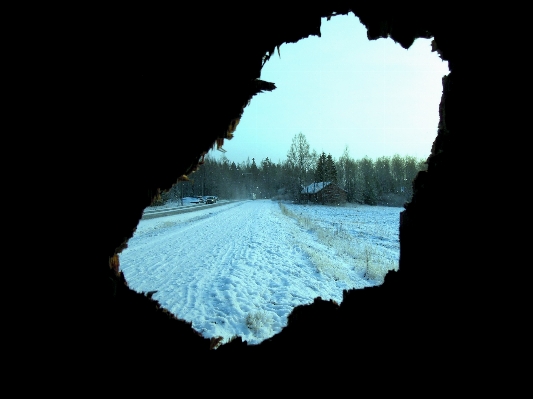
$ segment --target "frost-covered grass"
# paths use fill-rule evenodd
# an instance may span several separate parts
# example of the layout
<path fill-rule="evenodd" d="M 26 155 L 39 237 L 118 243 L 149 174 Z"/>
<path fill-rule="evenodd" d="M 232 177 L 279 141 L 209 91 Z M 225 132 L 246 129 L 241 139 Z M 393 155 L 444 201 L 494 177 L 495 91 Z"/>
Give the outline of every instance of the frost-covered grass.
<path fill-rule="evenodd" d="M 279 204 L 283 214 L 296 220 L 301 227 L 315 234 L 318 241 L 334 250 L 336 255 L 344 259 L 366 278 L 378 284 L 382 283 L 389 270 L 398 270 L 398 254 L 399 248 L 398 231 L 391 230 L 388 226 L 378 222 L 372 223 L 372 213 L 377 210 L 382 211 L 384 207 L 356 206 L 340 207 L 343 217 L 351 209 L 354 217 L 349 221 L 335 219 L 335 211 L 338 206 L 315 205 Z M 318 251 L 307 245 L 303 245 L 302 249 L 307 253 L 319 272 L 328 274 L 337 280 L 346 280 L 346 274 L 337 261 L 332 261 L 330 256 L 322 251 Z M 332 212 L 324 212 L 328 207 Z M 323 217 L 328 214 L 332 219 Z M 397 209 L 393 208 L 397 214 Z"/>
<path fill-rule="evenodd" d="M 245 323 L 247 327 L 257 335 L 260 335 L 262 329 L 270 329 L 273 322 L 273 318 L 264 311 L 255 311 L 247 314 Z"/>

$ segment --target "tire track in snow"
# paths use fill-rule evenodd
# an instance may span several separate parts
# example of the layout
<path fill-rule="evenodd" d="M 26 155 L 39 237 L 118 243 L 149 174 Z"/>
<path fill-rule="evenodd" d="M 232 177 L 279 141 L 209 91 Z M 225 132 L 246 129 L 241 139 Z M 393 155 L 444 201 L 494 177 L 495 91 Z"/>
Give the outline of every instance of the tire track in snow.
<path fill-rule="evenodd" d="M 272 229 L 272 223 L 280 224 L 277 204 L 270 203 L 266 212 L 263 204 L 261 217 L 249 217 L 255 213 L 244 209 L 237 214 L 232 214 L 232 223 L 239 225 L 238 229 L 226 232 L 224 242 L 217 244 L 204 259 L 204 265 L 210 265 L 215 263 L 226 266 L 217 268 L 216 273 L 202 276 L 193 287 L 190 295 L 197 295 L 194 299 L 189 295 L 187 309 L 199 308 L 206 295 L 201 292 L 208 292 L 213 293 L 209 297 L 214 312 L 211 321 L 213 334 L 229 335 L 222 330 L 242 330 L 245 317 L 249 312 L 259 309 L 265 309 L 266 300 L 275 295 L 274 291 L 285 290 L 290 284 L 289 280 L 281 282 L 286 271 L 279 269 L 279 264 L 287 261 L 287 254 L 290 249 L 285 240 L 272 240 L 272 237 L 265 237 Z M 266 289 L 264 280 L 265 272 L 270 274 L 274 281 L 281 283 Z M 279 319 L 282 312 L 278 312 L 274 315 Z M 299 252 L 300 263 L 305 261 Z M 281 232 L 283 229 L 281 225 L 277 230 Z M 272 214 L 273 209 L 278 215 Z M 249 207 L 255 206 L 250 202 Z"/>

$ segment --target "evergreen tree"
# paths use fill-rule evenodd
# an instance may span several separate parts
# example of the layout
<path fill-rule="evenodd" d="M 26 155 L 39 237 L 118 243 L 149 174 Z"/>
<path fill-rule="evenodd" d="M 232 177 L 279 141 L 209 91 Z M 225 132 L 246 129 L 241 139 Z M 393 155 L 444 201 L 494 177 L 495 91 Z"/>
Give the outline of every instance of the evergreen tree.
<path fill-rule="evenodd" d="M 274 192 L 273 187 L 275 183 L 274 180 L 275 179 L 274 172 L 274 165 L 268 157 L 261 162 L 261 179 L 260 183 L 261 191 L 261 198 L 270 198 L 274 196 Z"/>
<path fill-rule="evenodd" d="M 255 162 L 255 158 L 252 158 L 252 163 L 249 170 L 251 183 L 250 191 L 252 194 L 258 195 L 259 187 L 259 178 L 260 172 Z"/>
<path fill-rule="evenodd" d="M 411 199 L 413 192 L 412 187 L 412 183 L 417 174 L 419 170 L 418 168 L 419 164 L 416 158 L 411 156 L 405 156 L 405 176 L 407 184 L 405 188 L 405 192 L 409 201 Z"/>
<path fill-rule="evenodd" d="M 365 156 L 363 159 L 358 162 L 360 168 L 362 173 L 362 195 L 363 203 L 370 205 L 376 205 L 378 201 L 378 190 L 376 182 L 374 164 L 373 160 Z"/>
<path fill-rule="evenodd" d="M 350 157 L 349 152 L 348 146 L 345 146 L 343 153 L 339 160 L 338 165 L 338 181 L 341 187 L 347 191 L 347 202 L 354 202 L 353 190 L 354 186 L 355 168 L 355 164 L 354 160 Z"/>
<path fill-rule="evenodd" d="M 316 164 L 314 175 L 314 182 L 318 183 L 319 182 L 323 182 L 327 181 L 327 159 L 326 155 L 323 151 L 318 158 L 318 160 Z"/>
<path fill-rule="evenodd" d="M 332 154 L 328 154 L 325 164 L 325 171 L 326 181 L 328 181 L 332 183 L 337 184 L 337 169 L 335 163 L 331 155 Z"/>
<path fill-rule="evenodd" d="M 390 160 L 388 157 L 379 157 L 375 162 L 375 169 L 376 183 L 378 191 L 378 196 L 383 196 L 393 192 L 394 190 L 394 185 L 392 179 Z"/>
<path fill-rule="evenodd" d="M 390 170 L 391 172 L 391 176 L 393 183 L 393 191 L 395 194 L 399 194 L 403 192 L 405 188 L 405 161 L 401 158 L 399 154 L 395 154 L 392 158 L 390 162 L 391 166 Z"/>

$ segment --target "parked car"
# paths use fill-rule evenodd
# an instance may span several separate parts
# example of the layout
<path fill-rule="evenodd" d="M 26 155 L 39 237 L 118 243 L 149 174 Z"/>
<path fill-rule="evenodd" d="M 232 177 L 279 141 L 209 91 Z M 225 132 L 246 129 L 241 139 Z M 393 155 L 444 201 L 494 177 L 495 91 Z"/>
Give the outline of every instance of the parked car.
<path fill-rule="evenodd" d="M 215 196 L 207 196 L 205 201 L 207 205 L 208 204 L 213 204 L 217 202 L 217 197 Z"/>
<path fill-rule="evenodd" d="M 198 202 L 199 203 L 205 203 L 205 201 L 203 197 L 201 196 L 197 196 Z"/>

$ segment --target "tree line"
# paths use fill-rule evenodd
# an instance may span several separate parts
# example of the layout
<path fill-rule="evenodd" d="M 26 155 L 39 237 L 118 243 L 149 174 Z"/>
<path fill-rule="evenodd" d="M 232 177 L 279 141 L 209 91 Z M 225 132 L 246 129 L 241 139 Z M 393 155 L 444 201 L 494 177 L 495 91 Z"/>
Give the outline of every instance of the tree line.
<path fill-rule="evenodd" d="M 178 200 L 186 196 L 215 195 L 224 199 L 249 199 L 253 197 L 277 200 L 292 200 L 298 202 L 304 201 L 301 195 L 302 188 L 312 183 L 323 182 L 333 182 L 346 191 L 348 202 L 372 205 L 380 205 L 401 206 L 412 198 L 412 182 L 418 172 L 427 168 L 425 160 L 409 156 L 380 157 L 374 160 L 366 157 L 355 161 L 350 155 L 347 146 L 340 158 L 336 160 L 330 154 L 318 153 L 311 149 L 304 133 L 298 133 L 293 138 L 285 160 L 274 164 L 268 157 L 258 163 L 254 158 L 237 164 L 229 160 L 225 155 L 219 160 L 206 155 L 204 164 L 195 172 L 188 176 L 189 181 L 176 183 L 164 196 L 165 200 Z"/>

